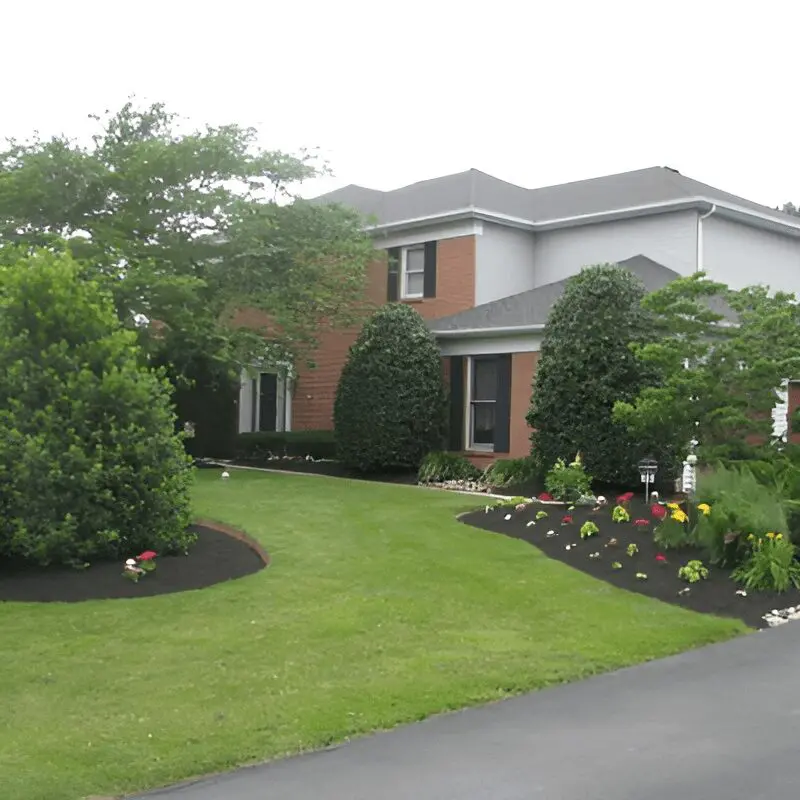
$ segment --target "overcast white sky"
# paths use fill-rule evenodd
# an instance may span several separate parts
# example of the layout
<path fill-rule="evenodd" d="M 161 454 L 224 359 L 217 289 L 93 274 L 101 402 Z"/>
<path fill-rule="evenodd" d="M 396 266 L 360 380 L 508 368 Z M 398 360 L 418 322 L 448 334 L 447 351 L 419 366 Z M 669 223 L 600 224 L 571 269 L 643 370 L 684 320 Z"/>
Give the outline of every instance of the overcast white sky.
<path fill-rule="evenodd" d="M 120 106 L 132 92 L 144 101 L 159 100 L 197 123 L 237 122 L 259 127 L 265 147 L 293 151 L 302 146 L 319 146 L 333 165 L 337 177 L 306 187 L 309 195 L 352 182 L 384 190 L 473 167 L 530 188 L 656 165 L 668 165 L 692 177 L 771 206 L 800 199 L 797 31 L 800 2 L 737 3 L 700 0 L 663 3 L 615 0 L 554 3 L 498 0 L 473 4 L 443 0 L 382 2 L 294 2 L 147 0 L 0 1 L 2 104 L 0 108 L 0 136 L 24 137 L 32 131 L 87 135 L 86 114 Z"/>

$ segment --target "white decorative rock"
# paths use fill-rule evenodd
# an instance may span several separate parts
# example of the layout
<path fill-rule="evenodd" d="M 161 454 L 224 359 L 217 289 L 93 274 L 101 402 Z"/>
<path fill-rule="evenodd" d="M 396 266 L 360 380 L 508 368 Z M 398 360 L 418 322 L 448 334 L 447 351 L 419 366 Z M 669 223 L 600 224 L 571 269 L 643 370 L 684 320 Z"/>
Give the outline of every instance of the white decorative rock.
<path fill-rule="evenodd" d="M 547 538 L 551 538 L 557 535 L 555 531 L 553 530 L 551 530 L 547 532 L 546 535 Z"/>
<path fill-rule="evenodd" d="M 511 514 L 506 514 L 504 518 L 505 521 L 507 521 L 511 520 L 512 516 Z"/>
<path fill-rule="evenodd" d="M 740 589 L 736 591 L 736 595 L 740 596 L 741 597 L 747 597 L 747 593 L 744 589 Z"/>
<path fill-rule="evenodd" d="M 527 522 L 526 527 L 530 527 L 535 526 L 535 521 L 532 520 Z"/>

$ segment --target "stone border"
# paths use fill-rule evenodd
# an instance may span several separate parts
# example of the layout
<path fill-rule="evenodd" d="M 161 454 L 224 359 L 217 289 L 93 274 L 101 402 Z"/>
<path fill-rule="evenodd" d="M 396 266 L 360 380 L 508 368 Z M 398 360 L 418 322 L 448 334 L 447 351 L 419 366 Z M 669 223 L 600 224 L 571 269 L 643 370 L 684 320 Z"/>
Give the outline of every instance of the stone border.
<path fill-rule="evenodd" d="M 269 566 L 271 562 L 271 557 L 259 542 L 241 530 L 225 524 L 216 521 L 205 519 L 195 519 L 194 524 L 213 530 L 226 535 L 239 541 L 250 547 L 263 562 L 265 567 Z"/>

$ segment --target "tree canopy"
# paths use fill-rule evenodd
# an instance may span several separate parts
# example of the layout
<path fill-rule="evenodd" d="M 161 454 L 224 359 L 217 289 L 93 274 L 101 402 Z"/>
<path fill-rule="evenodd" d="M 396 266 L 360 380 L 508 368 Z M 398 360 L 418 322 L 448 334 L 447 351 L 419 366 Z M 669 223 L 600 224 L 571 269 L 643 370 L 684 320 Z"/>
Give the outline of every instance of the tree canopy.
<path fill-rule="evenodd" d="M 326 170 L 311 154 L 291 155 L 261 148 L 256 130 L 230 125 L 190 130 L 161 104 L 140 108 L 130 102 L 117 112 L 92 117 L 98 129 L 88 144 L 63 136 L 10 143 L 0 155 L 0 261 L 14 258 L 14 247 L 65 249 L 82 265 L 82 275 L 102 282 L 111 293 L 120 319 L 130 328 L 145 319 L 154 323 L 138 327 L 143 345 L 171 365 L 173 374 L 189 373 L 194 359 L 210 357 L 222 365 L 295 361 L 308 355 L 321 325 L 347 323 L 358 311 L 372 247 L 359 216 L 349 209 L 299 200 L 293 192 L 297 184 Z M 269 327 L 241 326 L 234 316 L 242 307 L 262 311 Z"/>
<path fill-rule="evenodd" d="M 640 304 L 646 292 L 642 282 L 628 270 L 615 265 L 606 264 L 586 268 L 568 281 L 562 296 L 553 306 L 544 335 L 534 383 L 530 410 L 527 419 L 532 428 L 532 453 L 541 472 L 550 469 L 558 459 L 572 460 L 577 452 L 581 452 L 588 471 L 603 482 L 626 483 L 635 477 L 637 461 L 648 448 L 650 441 L 632 438 L 623 426 L 611 419 L 615 401 L 634 398 L 647 381 L 650 369 L 629 350 L 631 341 L 644 341 L 651 335 L 652 321 Z"/>
<path fill-rule="evenodd" d="M 766 286 L 755 286 L 735 291 L 698 273 L 690 277 L 678 279 L 644 298 L 643 305 L 653 316 L 657 338 L 649 343 L 632 345 L 638 361 L 656 372 L 657 384 L 643 388 L 634 400 L 620 400 L 614 410 L 614 418 L 637 436 L 654 436 L 677 447 L 676 457 L 684 452 L 691 439 L 699 441 L 699 453 L 708 457 L 723 456 L 746 448 L 746 440 L 769 442 L 772 430 L 771 412 L 777 400 L 776 392 L 784 380 L 800 376 L 800 310 L 792 294 L 770 292 Z"/>
<path fill-rule="evenodd" d="M 357 340 L 350 349 L 349 355 L 340 377 L 335 401 L 334 416 L 338 457 L 348 466 L 363 472 L 375 472 L 418 468 L 424 456 L 432 451 L 441 449 L 446 431 L 447 392 L 442 371 L 441 355 L 434 337 L 419 314 L 409 305 L 394 303 L 380 308 L 364 325 Z"/>

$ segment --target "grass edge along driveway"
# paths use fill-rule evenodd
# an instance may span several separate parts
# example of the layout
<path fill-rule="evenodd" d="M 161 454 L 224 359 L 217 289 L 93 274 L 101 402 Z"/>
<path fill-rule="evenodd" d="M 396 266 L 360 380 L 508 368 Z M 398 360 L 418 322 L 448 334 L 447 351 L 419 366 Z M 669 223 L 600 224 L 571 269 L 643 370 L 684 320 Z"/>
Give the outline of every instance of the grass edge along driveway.
<path fill-rule="evenodd" d="M 141 599 L 64 604 L 0 604 L 3 656 L 0 660 L 0 795 L 6 800 L 63 800 L 140 791 L 215 771 L 311 749 L 428 716 L 583 677 L 729 638 L 746 630 L 739 622 L 701 616 L 614 588 L 549 559 L 527 544 L 458 524 L 454 515 L 475 503 L 466 497 L 413 488 L 313 477 L 234 471 L 227 483 L 213 470 L 197 473 L 196 513 L 236 525 L 260 540 L 272 556 L 272 565 L 258 574 L 199 591 Z"/>

